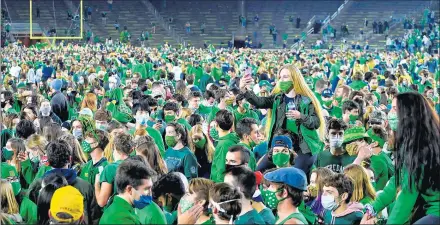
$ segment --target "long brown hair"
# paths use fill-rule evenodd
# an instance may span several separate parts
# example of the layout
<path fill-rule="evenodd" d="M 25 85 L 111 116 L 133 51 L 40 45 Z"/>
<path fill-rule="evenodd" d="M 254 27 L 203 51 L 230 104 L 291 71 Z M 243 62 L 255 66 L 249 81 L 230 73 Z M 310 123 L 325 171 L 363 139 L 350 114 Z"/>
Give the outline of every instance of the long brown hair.
<path fill-rule="evenodd" d="M 151 167 L 153 169 L 157 172 L 159 176 L 163 175 L 168 173 L 168 170 L 164 161 L 159 151 L 157 146 L 153 141 L 149 141 L 148 138 L 144 137 L 140 137 L 137 141 L 136 146 L 136 153 L 141 156 L 144 157 Z"/>
<path fill-rule="evenodd" d="M 21 170 L 21 164 L 17 157 L 18 153 L 27 151 L 23 140 L 19 138 L 12 138 L 7 141 L 9 142 L 14 153 L 13 158 L 10 160 L 14 163 L 17 170 L 19 173 Z"/>

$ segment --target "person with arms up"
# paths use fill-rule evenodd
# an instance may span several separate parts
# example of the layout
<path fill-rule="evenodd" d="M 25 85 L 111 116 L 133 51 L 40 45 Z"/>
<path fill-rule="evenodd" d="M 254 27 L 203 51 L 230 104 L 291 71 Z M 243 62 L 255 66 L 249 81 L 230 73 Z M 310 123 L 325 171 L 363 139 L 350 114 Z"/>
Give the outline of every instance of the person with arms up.
<path fill-rule="evenodd" d="M 314 94 L 307 85 L 299 69 L 292 65 L 288 65 L 280 68 L 278 75 L 278 81 L 270 97 L 257 97 L 250 89 L 254 79 L 250 76 L 243 77 L 240 81 L 240 88 L 243 92 L 247 101 L 259 109 L 262 108 L 268 109 L 266 125 L 266 134 L 270 143 L 275 133 L 280 130 L 286 129 L 298 136 L 299 142 L 298 156 L 295 162 L 295 167 L 302 169 L 305 173 L 309 173 L 318 153 L 321 152 L 324 146 L 323 141 L 325 130 L 325 124 L 320 105 Z"/>

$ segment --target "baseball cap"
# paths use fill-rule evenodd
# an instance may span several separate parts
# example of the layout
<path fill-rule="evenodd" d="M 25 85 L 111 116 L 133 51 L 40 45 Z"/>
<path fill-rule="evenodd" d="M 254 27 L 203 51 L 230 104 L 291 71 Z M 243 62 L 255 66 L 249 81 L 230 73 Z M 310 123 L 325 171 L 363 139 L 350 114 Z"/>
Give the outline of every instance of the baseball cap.
<path fill-rule="evenodd" d="M 83 200 L 84 198 L 80 192 L 74 187 L 69 185 L 69 186 L 62 187 L 56 190 L 54 193 L 50 203 L 50 216 L 55 220 L 62 223 L 78 221 L 83 214 L 84 210 L 84 205 Z"/>
<path fill-rule="evenodd" d="M 340 67 L 340 71 L 346 70 L 349 68 L 347 66 L 343 65 Z"/>
<path fill-rule="evenodd" d="M 292 149 L 292 141 L 288 136 L 280 135 L 279 136 L 275 136 L 272 140 L 271 146 L 274 147 L 285 147 L 289 149 Z"/>
<path fill-rule="evenodd" d="M 300 190 L 305 191 L 307 190 L 307 178 L 305 174 L 302 170 L 292 167 L 284 167 L 268 173 L 264 175 L 264 177 L 267 181 L 277 183 L 282 183 L 294 188 L 296 188 Z"/>
<path fill-rule="evenodd" d="M 321 94 L 321 96 L 327 98 L 331 98 L 333 96 L 333 92 L 332 90 L 328 88 L 329 89 L 324 89 Z"/>

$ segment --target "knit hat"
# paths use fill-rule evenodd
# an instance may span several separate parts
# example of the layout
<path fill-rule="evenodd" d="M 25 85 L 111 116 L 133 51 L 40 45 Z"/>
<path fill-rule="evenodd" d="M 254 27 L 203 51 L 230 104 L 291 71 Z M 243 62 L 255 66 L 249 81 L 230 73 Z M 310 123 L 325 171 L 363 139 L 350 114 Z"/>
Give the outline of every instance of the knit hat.
<path fill-rule="evenodd" d="M 50 203 L 50 217 L 57 221 L 55 222 L 65 223 L 69 222 L 69 223 L 77 221 L 83 216 L 84 211 L 84 207 L 83 200 L 84 198 L 80 192 L 74 187 L 69 185 L 69 186 L 62 187 L 56 190 L 54 193 Z"/>
<path fill-rule="evenodd" d="M 358 127 L 353 127 L 346 130 L 344 134 L 344 138 L 343 142 L 344 144 L 350 142 L 365 138 L 369 138 L 368 134 L 366 134 L 366 131 L 364 127 L 356 126 Z"/>
<path fill-rule="evenodd" d="M 62 80 L 58 79 L 56 79 L 52 81 L 51 84 L 51 88 L 57 91 L 60 91 L 62 87 L 63 83 Z"/>

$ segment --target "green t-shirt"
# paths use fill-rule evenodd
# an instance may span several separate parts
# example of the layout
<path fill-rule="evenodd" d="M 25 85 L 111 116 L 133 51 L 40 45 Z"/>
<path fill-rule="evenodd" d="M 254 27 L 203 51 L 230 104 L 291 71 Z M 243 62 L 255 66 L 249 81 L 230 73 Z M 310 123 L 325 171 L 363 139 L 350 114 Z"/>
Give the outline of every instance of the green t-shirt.
<path fill-rule="evenodd" d="M 274 215 L 271 209 L 267 208 L 265 208 L 259 212 L 259 215 L 262 217 L 266 224 L 275 224 L 276 220 Z"/>
<path fill-rule="evenodd" d="M 152 202 L 152 203 L 142 209 L 135 209 L 135 212 L 142 224 L 167 224 L 167 221 L 165 216 L 163 212 L 159 206 L 156 203 Z"/>
<path fill-rule="evenodd" d="M 258 212 L 254 209 L 251 209 L 253 210 L 247 212 L 244 214 L 240 216 L 235 220 L 234 224 L 266 224 L 265 222 Z"/>
<path fill-rule="evenodd" d="M 100 183 L 105 182 L 111 184 L 113 187 L 113 193 L 115 194 L 117 193 L 117 189 L 115 185 L 114 185 L 116 173 L 118 167 L 123 161 L 124 160 L 119 160 L 115 162 L 107 165 L 108 166 L 105 166 L 103 171 L 101 174 L 100 179 Z"/>
<path fill-rule="evenodd" d="M 85 164 L 83 166 L 81 170 L 80 178 L 87 181 L 91 184 L 94 185 L 95 183 L 95 179 L 96 175 L 103 171 L 105 167 L 109 164 L 106 158 L 104 157 L 95 164 L 94 165 L 92 160 L 90 160 Z"/>
<path fill-rule="evenodd" d="M 165 153 L 164 159 L 167 166 L 169 172 L 180 172 L 184 174 L 188 179 L 195 178 L 198 176 L 198 165 L 197 160 L 194 154 L 188 147 L 185 147 L 179 150 L 176 150 L 172 148 L 168 148 L 166 152 Z"/>
<path fill-rule="evenodd" d="M 319 153 L 317 157 L 316 164 L 315 162 L 316 167 L 325 167 L 331 170 L 336 173 L 342 173 L 345 166 L 346 166 L 353 163 L 356 158 L 356 155 L 352 156 L 351 156 L 347 154 L 349 153 L 345 152 L 341 155 L 336 156 L 331 154 L 330 150 L 328 149 Z"/>
<path fill-rule="evenodd" d="M 118 196 L 115 196 L 112 203 L 110 204 L 108 208 L 105 209 L 103 214 L 98 224 L 138 224 L 140 225 L 141 223 L 138 216 L 135 213 L 135 211 L 131 204 L 130 204 L 125 200 Z"/>
<path fill-rule="evenodd" d="M 282 224 L 284 224 L 289 220 L 294 218 L 300 221 L 304 224 L 308 224 L 308 223 L 304 216 L 302 215 L 304 214 L 298 213 L 293 213 L 291 214 L 283 220 L 276 224 L 284 225 Z M 275 219 L 278 220 L 278 219 L 279 218 Z"/>
<path fill-rule="evenodd" d="M 37 205 L 33 202 L 27 197 L 24 197 L 21 203 L 20 208 L 20 214 L 23 219 L 24 223 L 29 224 L 36 224 L 38 223 L 37 214 Z"/>

